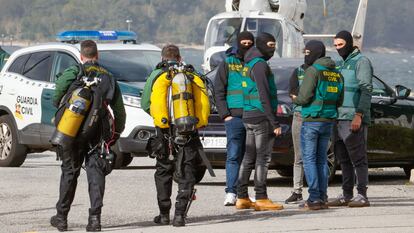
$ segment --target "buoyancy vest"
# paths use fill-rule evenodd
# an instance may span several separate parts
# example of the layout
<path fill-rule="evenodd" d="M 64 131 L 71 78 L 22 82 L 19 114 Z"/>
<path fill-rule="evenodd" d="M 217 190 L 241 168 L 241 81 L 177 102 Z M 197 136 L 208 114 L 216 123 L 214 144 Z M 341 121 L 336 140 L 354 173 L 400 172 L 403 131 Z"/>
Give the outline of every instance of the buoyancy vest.
<path fill-rule="evenodd" d="M 314 96 L 309 105 L 302 106 L 301 116 L 305 118 L 307 117 L 322 118 L 333 119 L 337 118 L 337 102 L 340 98 L 343 88 L 343 84 L 342 77 L 338 70 L 334 69 L 330 69 L 326 67 L 319 64 L 312 65 L 318 72 L 316 78 L 318 78 L 317 86 L 315 90 Z"/>
<path fill-rule="evenodd" d="M 243 111 L 249 111 L 259 110 L 264 113 L 264 109 L 261 103 L 260 98 L 257 87 L 256 82 L 254 82 L 250 76 L 253 68 L 256 63 L 261 62 L 267 62 L 262 58 L 257 57 L 246 63 L 243 69 L 242 74 L 242 78 L 243 98 L 244 100 Z M 277 109 L 278 102 L 277 99 L 277 91 L 274 76 L 271 72 L 267 78 L 269 85 L 271 107 L 275 112 Z"/>
<path fill-rule="evenodd" d="M 189 123 L 194 123 L 196 129 L 207 126 L 210 112 L 210 104 L 206 86 L 203 78 L 197 73 L 181 67 L 170 67 L 167 71 L 160 74 L 153 84 L 150 99 L 150 114 L 154 120 L 154 125 L 161 128 L 169 128 L 172 122 L 178 129 L 182 123 L 182 125 L 189 125 Z"/>
<path fill-rule="evenodd" d="M 359 103 L 361 94 L 359 86 L 359 82 L 356 76 L 356 66 L 358 62 L 363 56 L 359 53 L 353 53 L 344 61 L 338 63 L 340 72 L 344 78 L 344 100 L 342 106 L 338 108 L 338 119 L 343 120 L 349 120 L 353 119 L 357 107 Z"/>
<path fill-rule="evenodd" d="M 296 69 L 296 70 L 299 86 L 299 88 L 302 83 L 304 79 L 305 70 L 301 67 L 301 66 Z M 293 110 L 296 112 L 301 112 L 301 106 L 294 104 L 293 105 Z"/>
<path fill-rule="evenodd" d="M 164 72 L 166 72 L 166 70 L 162 68 L 158 68 L 157 66 L 157 69 L 151 72 L 150 76 L 147 78 L 141 97 L 141 108 L 146 112 L 149 114 L 150 114 L 150 107 L 151 103 L 150 100 L 152 89 L 152 87 L 157 78 Z"/>
<path fill-rule="evenodd" d="M 225 61 L 227 68 L 228 71 L 227 90 L 226 100 L 228 108 L 243 108 L 243 92 L 241 83 L 242 81 L 242 77 L 241 73 L 242 71 L 243 65 L 240 59 L 239 59 L 233 55 L 226 58 Z"/>

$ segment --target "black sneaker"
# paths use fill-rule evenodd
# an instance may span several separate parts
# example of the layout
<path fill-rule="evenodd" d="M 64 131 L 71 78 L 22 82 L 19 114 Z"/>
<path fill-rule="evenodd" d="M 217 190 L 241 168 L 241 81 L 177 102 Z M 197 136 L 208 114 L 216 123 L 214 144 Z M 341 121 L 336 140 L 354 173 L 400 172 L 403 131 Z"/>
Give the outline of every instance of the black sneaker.
<path fill-rule="evenodd" d="M 370 203 L 367 198 L 360 194 L 359 193 L 356 197 L 351 200 L 348 204 L 349 207 L 369 207 L 370 205 Z"/>
<path fill-rule="evenodd" d="M 162 225 L 169 225 L 170 221 L 170 219 L 169 214 L 161 214 L 157 216 L 155 216 L 153 222 Z"/>
<path fill-rule="evenodd" d="M 185 219 L 183 215 L 175 215 L 173 221 L 172 225 L 175 227 L 181 227 L 185 226 Z"/>
<path fill-rule="evenodd" d="M 342 193 L 341 195 L 340 195 L 336 198 L 332 200 L 327 202 L 327 205 L 331 207 L 348 206 L 348 204 L 350 201 L 350 199 L 346 199 Z"/>
<path fill-rule="evenodd" d="M 61 232 L 66 231 L 67 231 L 68 226 L 67 222 L 67 218 L 63 216 L 60 216 L 56 215 L 51 217 L 50 222 L 53 227 L 57 228 L 57 230 Z"/>
<path fill-rule="evenodd" d="M 303 200 L 302 194 L 298 194 L 294 192 L 292 192 L 291 196 L 289 198 L 285 200 L 285 204 L 293 203 L 293 204 Z"/>
<path fill-rule="evenodd" d="M 88 225 L 86 227 L 86 231 L 89 232 L 100 232 L 101 230 L 101 228 L 100 215 L 90 215 L 88 219 Z"/>

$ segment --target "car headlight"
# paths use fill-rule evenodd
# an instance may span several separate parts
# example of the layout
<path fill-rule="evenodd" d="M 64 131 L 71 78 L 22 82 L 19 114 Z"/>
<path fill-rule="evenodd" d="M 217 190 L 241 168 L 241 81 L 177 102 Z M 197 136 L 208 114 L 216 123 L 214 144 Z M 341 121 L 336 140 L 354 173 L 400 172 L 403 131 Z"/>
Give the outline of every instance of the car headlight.
<path fill-rule="evenodd" d="M 128 106 L 134 107 L 141 108 L 141 98 L 140 98 L 136 96 L 126 95 L 122 95 L 124 104 Z"/>

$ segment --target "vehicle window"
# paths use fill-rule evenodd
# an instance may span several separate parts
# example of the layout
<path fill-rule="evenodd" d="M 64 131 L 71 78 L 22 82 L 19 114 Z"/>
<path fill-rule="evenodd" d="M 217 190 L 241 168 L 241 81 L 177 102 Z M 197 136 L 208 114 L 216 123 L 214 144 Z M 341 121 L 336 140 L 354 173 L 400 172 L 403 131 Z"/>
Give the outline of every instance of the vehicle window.
<path fill-rule="evenodd" d="M 30 56 L 30 54 L 26 54 L 17 58 L 12 64 L 7 71 L 16 73 L 20 74 L 23 74 L 23 70 L 24 66 L 25 65 L 27 61 Z"/>
<path fill-rule="evenodd" d="M 55 81 L 57 77 L 61 75 L 64 71 L 65 70 L 71 66 L 76 65 L 78 64 L 77 60 L 72 56 L 66 53 L 60 52 L 58 52 L 55 57 L 54 60 L 55 60 L 54 63 L 52 74 L 50 78 L 50 81 L 53 82 Z"/>
<path fill-rule="evenodd" d="M 391 97 L 392 95 L 391 91 L 389 90 L 388 89 L 383 82 L 375 78 L 373 78 L 373 88 L 372 95 L 375 96 L 387 97 Z"/>
<path fill-rule="evenodd" d="M 118 81 L 133 82 L 145 82 L 146 78 L 155 67 L 161 56 L 160 51 L 127 50 L 104 50 L 99 52 L 99 60 L 100 64 L 110 71 Z"/>
<path fill-rule="evenodd" d="M 277 47 L 276 51 L 281 57 L 282 53 L 283 44 L 282 26 L 279 20 L 271 19 L 248 18 L 247 18 L 246 21 L 245 27 L 244 31 L 250 31 L 256 38 L 259 33 L 264 32 L 271 34 L 275 37 L 276 41 L 276 47 Z"/>
<path fill-rule="evenodd" d="M 223 46 L 226 44 L 231 45 L 235 42 L 240 31 L 241 26 L 242 22 L 242 18 L 227 18 L 225 19 L 218 19 L 211 21 L 208 31 L 206 36 L 207 40 L 205 45 L 206 49 L 215 46 Z"/>
<path fill-rule="evenodd" d="M 34 80 L 45 81 L 49 81 L 51 65 L 52 65 L 52 52 L 37 52 L 31 54 L 29 59 L 26 63 L 24 67 L 23 75 L 29 78 Z"/>

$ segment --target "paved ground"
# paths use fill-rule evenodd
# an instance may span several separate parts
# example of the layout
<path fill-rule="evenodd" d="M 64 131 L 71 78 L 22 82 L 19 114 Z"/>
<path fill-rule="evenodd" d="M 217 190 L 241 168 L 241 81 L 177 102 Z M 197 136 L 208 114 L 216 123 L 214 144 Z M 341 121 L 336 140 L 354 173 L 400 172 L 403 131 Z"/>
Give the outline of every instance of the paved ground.
<path fill-rule="evenodd" d="M 197 186 L 197 199 L 190 210 L 188 227 L 176 229 L 171 226 L 156 226 L 152 222 L 153 217 L 158 213 L 156 204 L 155 191 L 155 186 L 153 182 L 154 161 L 147 158 L 136 158 L 129 169 L 115 170 L 107 179 L 107 191 L 105 195 L 104 206 L 102 218 L 103 230 L 107 232 L 250 232 L 414 232 L 414 185 L 408 185 L 402 169 L 397 168 L 387 169 L 378 169 L 370 171 L 371 184 L 368 191 L 372 207 L 363 209 L 333 208 L 326 210 L 312 212 L 300 211 L 296 205 L 285 205 L 285 210 L 274 212 L 236 211 L 234 207 L 226 207 L 222 206 L 225 177 L 224 170 L 216 170 L 217 178 L 212 178 L 207 176 L 201 184 Z M 54 232 L 54 228 L 49 225 L 49 217 L 56 213 L 54 207 L 58 194 L 58 184 L 60 173 L 59 162 L 55 161 L 54 154 L 49 152 L 29 156 L 23 166 L 19 168 L 0 168 L 0 232 Z M 72 232 L 84 232 L 87 221 L 89 202 L 87 193 L 86 174 L 82 172 L 78 186 L 78 191 L 69 216 L 69 227 Z M 290 194 L 291 179 L 281 177 L 275 172 L 271 171 L 269 175 L 269 195 L 271 199 L 281 202 Z M 330 197 L 336 196 L 340 191 L 340 175 L 338 175 L 329 189 Z"/>

